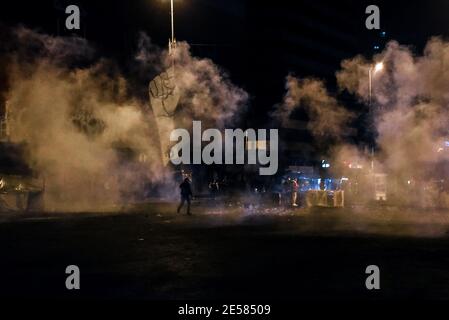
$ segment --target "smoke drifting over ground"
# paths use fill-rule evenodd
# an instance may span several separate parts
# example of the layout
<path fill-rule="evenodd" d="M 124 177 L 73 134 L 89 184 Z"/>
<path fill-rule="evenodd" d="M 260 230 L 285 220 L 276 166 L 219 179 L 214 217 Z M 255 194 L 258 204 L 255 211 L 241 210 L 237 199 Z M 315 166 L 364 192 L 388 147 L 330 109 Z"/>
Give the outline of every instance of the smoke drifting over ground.
<path fill-rule="evenodd" d="M 448 146 L 449 110 L 449 43 L 436 37 L 429 40 L 422 55 L 415 55 L 411 49 L 394 41 L 390 42 L 382 53 L 375 56 L 370 60 L 360 56 L 343 61 L 341 65 L 342 69 L 336 73 L 339 88 L 353 94 L 364 104 L 369 104 L 369 74 L 371 68 L 372 80 L 372 96 L 370 108 L 378 152 L 373 160 L 371 152 L 365 152 L 373 146 L 357 146 L 347 143 L 344 138 L 354 114 L 327 93 L 324 83 L 315 79 L 299 79 L 291 76 L 287 77 L 286 86 L 287 92 L 282 103 L 277 106 L 273 116 L 283 122 L 287 121 L 295 109 L 302 108 L 309 116 L 308 128 L 319 144 L 323 140 L 332 141 L 328 152 L 335 165 L 333 172 L 345 161 L 356 163 L 358 167 L 371 168 L 378 173 L 387 173 L 398 196 L 404 199 L 412 196 L 420 200 L 422 206 L 437 201 L 431 197 L 425 201 L 425 192 L 440 193 L 438 205 L 449 207 L 449 196 L 441 191 L 447 183 L 448 170 L 444 164 L 449 158 Z M 376 70 L 373 65 L 382 61 L 384 68 Z"/>
<path fill-rule="evenodd" d="M 14 54 L 10 72 L 9 91 L 7 95 L 11 124 L 11 139 L 15 142 L 26 142 L 30 152 L 29 164 L 44 177 L 46 186 L 45 199 L 48 209 L 63 209 L 80 210 L 99 205 L 108 205 L 120 201 L 123 190 L 131 191 L 136 187 L 140 187 L 144 179 L 150 175 L 155 179 L 160 179 L 162 174 L 155 175 L 158 171 L 158 154 L 148 124 L 148 120 L 142 112 L 143 108 L 138 101 L 127 95 L 127 84 L 125 79 L 113 71 L 114 64 L 101 60 L 85 68 L 70 68 L 79 59 L 86 59 L 94 51 L 84 40 L 76 38 L 54 38 L 21 28 L 16 31 L 19 51 Z M 139 171 L 142 181 L 128 181 L 126 165 L 121 164 L 117 151 L 123 148 L 131 148 L 152 158 L 143 165 L 132 169 Z"/>
<path fill-rule="evenodd" d="M 169 180 L 169 172 L 162 164 L 159 146 L 159 137 L 155 127 L 154 119 L 146 100 L 131 94 L 129 82 L 119 71 L 115 63 L 104 59 L 90 59 L 95 51 L 84 39 L 52 37 L 23 28 L 17 28 L 14 32 L 16 47 L 10 56 L 9 75 L 9 89 L 6 94 L 11 124 L 11 141 L 16 142 L 26 142 L 29 148 L 29 164 L 45 178 L 46 190 L 45 195 L 46 209 L 86 210 L 131 201 L 136 193 L 142 193 L 146 184 Z M 210 119 L 220 123 L 229 119 L 241 108 L 247 94 L 233 85 L 210 60 L 196 59 L 191 56 L 187 45 L 181 43 L 176 51 L 176 87 L 183 95 L 183 112 L 185 117 Z M 136 62 L 156 73 L 166 69 L 174 57 L 150 44 L 148 39 L 142 36 Z"/>
<path fill-rule="evenodd" d="M 439 38 L 432 38 L 427 44 L 422 56 L 415 56 L 410 49 L 395 42 L 390 42 L 384 52 L 373 59 L 377 61 L 383 61 L 386 69 L 373 75 L 373 110 L 375 125 L 378 133 L 377 142 L 382 152 L 386 169 L 410 178 L 422 178 L 427 173 L 423 165 L 434 165 L 443 160 L 447 160 L 449 154 L 444 148 L 444 143 L 448 136 L 449 117 L 448 113 L 449 99 L 449 44 Z M 354 94 L 362 100 L 367 101 L 368 97 L 368 79 L 367 74 L 370 64 L 360 57 L 342 62 L 342 69 L 337 75 L 338 82 L 341 88 L 345 89 Z"/>
<path fill-rule="evenodd" d="M 156 129 L 156 116 L 148 106 L 148 96 L 143 97 L 136 95 L 129 79 L 125 78 L 113 61 L 95 58 L 95 51 L 84 39 L 52 37 L 23 28 L 17 28 L 14 33 L 16 47 L 9 56 L 9 89 L 6 94 L 11 122 L 11 139 L 15 142 L 26 141 L 30 149 L 29 164 L 46 179 L 46 202 L 49 209 L 68 209 L 77 210 L 129 200 L 136 191 L 143 189 L 145 184 L 169 180 L 169 173 L 161 158 L 160 141 L 167 138 Z M 364 103 L 368 102 L 369 88 L 368 73 L 374 62 L 383 61 L 385 69 L 373 74 L 372 99 L 371 108 L 380 152 L 375 167 L 377 171 L 385 171 L 403 181 L 423 179 L 428 172 L 427 168 L 449 158 L 443 142 L 447 140 L 449 93 L 449 43 L 437 38 L 432 38 L 421 56 L 414 55 L 410 49 L 395 42 L 389 43 L 385 51 L 369 60 L 360 56 L 342 62 L 342 68 L 337 74 L 338 87 L 353 94 Z M 162 97 L 180 99 L 168 116 L 173 118 L 177 127 L 190 128 L 192 120 L 200 120 L 208 126 L 224 127 L 245 113 L 248 95 L 245 91 L 232 84 L 226 74 L 209 59 L 200 59 L 192 56 L 188 44 L 180 42 L 171 53 L 152 44 L 149 38 L 142 34 L 138 43 L 139 47 L 134 59 L 140 77 L 151 73 L 150 78 L 139 85 L 147 89 L 148 81 L 157 78 L 150 89 Z M 369 167 L 371 159 L 356 147 L 347 143 L 345 138 L 355 115 L 327 91 L 324 83 L 316 79 L 300 79 L 290 75 L 286 80 L 287 93 L 272 115 L 284 124 L 298 107 L 309 115 L 308 128 L 319 143 L 331 144 L 331 158 L 338 162 L 348 158 Z M 123 155 L 129 155 L 131 149 L 135 161 L 123 161 Z M 165 72 L 168 78 L 155 77 Z"/>

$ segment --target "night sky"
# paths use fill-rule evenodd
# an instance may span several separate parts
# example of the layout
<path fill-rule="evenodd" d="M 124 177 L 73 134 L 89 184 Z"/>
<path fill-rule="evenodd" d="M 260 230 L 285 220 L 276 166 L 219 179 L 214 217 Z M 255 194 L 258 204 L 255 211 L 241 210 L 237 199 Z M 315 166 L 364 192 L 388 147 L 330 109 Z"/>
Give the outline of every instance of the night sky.
<path fill-rule="evenodd" d="M 420 51 L 427 40 L 432 35 L 448 36 L 449 22 L 447 18 L 449 2 L 444 0 L 424 1 L 348 1 L 312 0 L 290 1 L 212 0 L 179 0 L 175 2 L 176 12 L 176 39 L 190 43 L 194 55 L 211 58 L 229 74 L 232 81 L 249 92 L 251 97 L 251 108 L 261 115 L 266 115 L 273 105 L 281 101 L 284 90 L 285 76 L 290 73 L 300 77 L 312 76 L 325 79 L 330 89 L 335 92 L 335 72 L 339 67 L 341 60 L 360 53 L 369 56 L 376 52 L 374 45 L 380 45 L 380 51 L 388 40 L 395 39 Z M 80 5 L 83 16 L 81 23 L 82 29 L 77 34 L 87 38 L 97 49 L 100 56 L 110 57 L 119 62 L 125 74 L 133 71 L 127 69 L 136 49 L 139 32 L 145 31 L 157 45 L 165 47 L 170 36 L 169 1 L 165 0 L 98 1 L 62 0 L 18 1 L 2 1 L 0 5 L 0 24 L 2 28 L 15 26 L 20 24 L 53 35 L 70 35 L 64 28 L 65 17 L 64 8 L 70 4 Z M 381 12 L 381 30 L 387 33 L 383 38 L 378 30 L 370 31 L 365 28 L 365 7 L 370 4 L 379 5 Z M 253 118 L 255 122 L 266 122 L 262 116 Z"/>

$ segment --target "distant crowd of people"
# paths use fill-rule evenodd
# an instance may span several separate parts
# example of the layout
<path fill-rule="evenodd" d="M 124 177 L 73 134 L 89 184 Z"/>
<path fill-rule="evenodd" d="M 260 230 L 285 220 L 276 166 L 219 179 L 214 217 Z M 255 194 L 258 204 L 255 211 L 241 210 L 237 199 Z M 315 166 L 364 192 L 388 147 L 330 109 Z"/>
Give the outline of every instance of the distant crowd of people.
<path fill-rule="evenodd" d="M 288 177 L 281 181 L 281 183 L 268 194 L 267 194 L 264 186 L 251 188 L 246 192 L 252 192 L 268 199 L 269 199 L 270 194 L 274 196 L 273 201 L 276 206 L 293 207 L 298 207 L 302 205 L 302 200 L 300 195 L 301 183 L 298 178 Z M 179 213 L 186 203 L 187 205 L 187 215 L 191 214 L 190 209 L 191 205 L 192 193 L 191 181 L 187 176 L 179 186 L 180 192 L 180 202 L 177 211 Z M 229 188 L 222 190 L 225 185 L 224 182 L 221 182 L 216 178 L 209 181 L 208 188 L 211 199 L 215 199 L 224 193 L 227 194 Z M 325 189 L 324 182 L 319 185 L 322 190 Z M 244 192 L 243 194 L 248 194 Z"/>

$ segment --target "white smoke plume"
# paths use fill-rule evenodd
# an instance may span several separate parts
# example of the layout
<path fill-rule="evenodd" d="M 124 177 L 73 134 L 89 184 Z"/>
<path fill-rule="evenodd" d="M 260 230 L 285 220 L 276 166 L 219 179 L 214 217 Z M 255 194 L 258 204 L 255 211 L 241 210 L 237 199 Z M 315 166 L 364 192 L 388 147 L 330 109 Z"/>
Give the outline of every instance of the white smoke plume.
<path fill-rule="evenodd" d="M 371 111 L 377 135 L 377 144 L 380 150 L 379 160 L 382 164 L 382 168 L 390 177 L 390 191 L 396 194 L 397 198 L 407 202 L 425 206 L 435 206 L 449 207 L 449 196 L 444 190 L 448 189 L 448 170 L 444 163 L 449 160 L 449 150 L 446 143 L 449 136 L 449 93 L 449 43 L 438 37 L 430 38 L 422 55 L 415 54 L 412 49 L 393 41 L 388 44 L 385 50 L 370 61 L 357 57 L 343 62 L 341 71 L 337 73 L 337 79 L 340 87 L 356 95 L 360 100 L 367 102 L 369 98 L 368 70 L 376 63 L 383 61 L 384 69 L 373 74 Z"/>
<path fill-rule="evenodd" d="M 374 158 L 372 146 L 358 148 L 345 142 L 343 137 L 354 114 L 328 94 L 323 83 L 314 79 L 298 79 L 291 76 L 287 77 L 286 86 L 287 92 L 282 103 L 278 105 L 273 115 L 282 122 L 287 121 L 294 110 L 301 107 L 306 111 L 310 119 L 308 126 L 315 138 L 323 137 L 327 140 L 333 140 L 330 150 L 330 157 L 335 165 L 333 171 L 343 166 L 344 161 L 357 163 L 361 167 L 388 174 L 390 191 L 397 194 L 399 198 L 410 198 L 411 193 L 416 195 L 412 198 L 421 199 L 425 197 L 421 192 L 435 189 L 442 190 L 448 187 L 448 169 L 442 164 L 449 159 L 449 131 L 449 43 L 438 37 L 434 37 L 428 41 L 423 54 L 417 55 L 408 47 L 393 41 L 388 44 L 383 52 L 369 59 L 359 56 L 342 61 L 341 70 L 336 73 L 338 87 L 356 96 L 360 101 L 370 107 L 377 146 L 376 156 Z M 426 201 L 449 207 L 449 196 L 440 192 L 440 198 Z M 379 62 L 383 63 L 383 69 L 373 68 Z M 372 82 L 370 100 L 370 69 Z"/>
<path fill-rule="evenodd" d="M 289 119 L 294 110 L 299 109 L 305 110 L 309 117 L 308 128 L 317 140 L 322 141 L 328 139 L 339 140 L 347 134 L 348 123 L 353 119 L 353 114 L 338 102 L 336 98 L 331 96 L 328 92 L 323 81 L 308 78 L 304 79 L 299 79 L 290 75 L 286 77 L 286 88 L 287 92 L 281 104 L 277 106 L 272 115 L 282 123 L 280 124 L 285 124 Z"/>
<path fill-rule="evenodd" d="M 442 152 L 443 142 L 448 138 L 449 114 L 449 93 L 447 89 L 449 85 L 449 44 L 439 38 L 432 38 L 426 45 L 423 55 L 414 55 L 410 48 L 400 45 L 396 42 L 390 42 L 384 52 L 374 58 L 374 61 L 383 61 L 385 69 L 373 75 L 373 110 L 375 125 L 378 134 L 377 141 L 381 149 L 387 168 L 396 172 L 400 172 L 412 178 L 421 178 L 426 172 L 420 169 L 425 165 L 436 164 L 444 159 L 448 159 L 448 152 Z M 358 57 L 343 62 L 341 71 L 337 73 L 338 82 L 341 88 L 355 94 L 364 101 L 368 101 L 368 80 L 367 71 L 370 67 L 370 62 Z"/>
<path fill-rule="evenodd" d="M 94 53 L 94 48 L 89 45 L 85 39 L 78 37 L 55 37 L 42 33 L 40 33 L 22 26 L 18 26 L 13 31 L 17 45 L 16 49 L 18 54 L 29 62 L 33 59 L 39 59 L 45 57 L 49 59 L 54 63 L 66 64 L 80 59 L 84 59 L 92 57 Z"/>
<path fill-rule="evenodd" d="M 69 68 L 70 63 L 92 51 L 84 40 L 75 38 L 54 38 L 21 28 L 16 33 L 20 51 L 14 54 L 10 67 L 9 90 L 7 94 L 8 107 L 11 121 L 11 141 L 16 142 L 26 142 L 29 149 L 29 163 L 46 181 L 45 201 L 47 209 L 60 209 L 81 210 L 120 202 L 125 194 L 129 196 L 144 184 L 146 179 L 160 180 L 163 174 L 158 167 L 158 150 L 154 146 L 155 141 L 149 126 L 149 119 L 142 112 L 143 108 L 138 101 L 128 97 L 126 80 L 118 73 L 110 72 L 112 65 L 106 61 L 99 61 L 86 68 Z M 121 162 L 117 152 L 127 148 L 134 150 L 138 153 L 136 157 L 148 157 L 147 161 L 143 162 L 131 169 Z M 132 171 L 134 178 L 141 176 L 139 180 L 129 181 L 127 173 Z"/>
<path fill-rule="evenodd" d="M 188 126 L 192 119 L 199 119 L 214 126 L 223 127 L 227 124 L 232 124 L 246 111 L 248 100 L 248 93 L 231 82 L 226 72 L 207 58 L 199 58 L 192 56 L 188 43 L 184 42 L 178 42 L 175 49 L 170 53 L 166 50 L 161 53 L 158 57 L 160 62 L 156 65 L 162 66 L 159 71 L 173 70 L 173 86 L 175 90 L 172 95 L 180 95 L 179 107 L 176 116 L 181 125 Z M 146 35 L 142 33 L 139 43 L 139 51 L 136 57 L 143 67 L 151 65 L 148 61 L 154 61 L 155 57 L 148 49 L 151 43 Z"/>
<path fill-rule="evenodd" d="M 53 37 L 24 28 L 16 28 L 15 33 L 17 47 L 10 55 L 8 70 L 9 88 L 6 95 L 11 123 L 11 141 L 16 142 L 26 142 L 29 148 L 28 164 L 45 179 L 46 189 L 45 196 L 46 210 L 89 210 L 129 200 L 136 193 L 141 193 L 146 184 L 170 180 L 170 171 L 162 165 L 157 129 L 147 101 L 130 93 L 131 82 L 123 76 L 113 62 L 103 59 L 92 60 L 95 51 L 84 39 Z M 180 43 L 176 52 L 176 84 L 183 96 L 183 115 L 192 119 L 210 119 L 218 123 L 223 123 L 231 118 L 244 107 L 246 93 L 234 86 L 210 60 L 191 57 L 187 44 Z M 171 58 L 166 52 L 152 45 L 148 38 L 141 38 L 137 61 L 148 69 L 163 70 L 169 66 Z M 131 153 L 134 161 L 122 161 Z"/>

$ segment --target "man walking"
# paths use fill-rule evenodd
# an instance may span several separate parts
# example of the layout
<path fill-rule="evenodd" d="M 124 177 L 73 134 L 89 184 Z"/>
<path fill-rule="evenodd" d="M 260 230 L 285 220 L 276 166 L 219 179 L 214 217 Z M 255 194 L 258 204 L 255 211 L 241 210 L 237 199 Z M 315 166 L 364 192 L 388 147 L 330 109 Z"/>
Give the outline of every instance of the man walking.
<path fill-rule="evenodd" d="M 181 183 L 179 187 L 180 187 L 181 200 L 180 204 L 177 209 L 178 214 L 186 201 L 187 203 L 187 214 L 191 216 L 190 210 L 191 200 L 192 194 L 190 182 L 188 178 L 185 178 L 183 182 Z"/>

